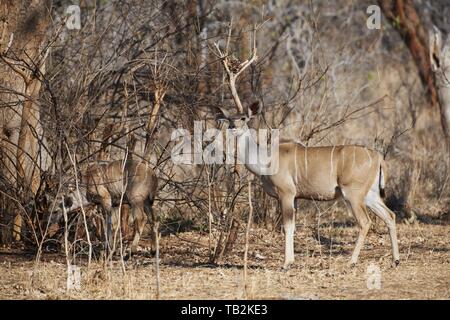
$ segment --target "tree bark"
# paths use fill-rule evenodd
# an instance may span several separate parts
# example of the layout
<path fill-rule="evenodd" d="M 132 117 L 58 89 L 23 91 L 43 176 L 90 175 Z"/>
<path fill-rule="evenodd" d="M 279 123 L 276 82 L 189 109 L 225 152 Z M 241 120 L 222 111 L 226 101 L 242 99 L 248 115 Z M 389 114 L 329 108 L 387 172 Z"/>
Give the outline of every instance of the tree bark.
<path fill-rule="evenodd" d="M 438 106 L 440 111 L 441 125 L 447 140 L 447 145 L 450 139 L 450 135 L 445 116 L 445 111 L 438 98 L 438 92 L 429 57 L 428 34 L 415 8 L 412 0 L 378 0 L 384 14 L 393 24 L 409 49 L 418 68 L 421 81 L 427 89 L 428 96 L 432 106 Z"/>
<path fill-rule="evenodd" d="M 39 185 L 40 170 L 39 165 L 39 140 L 37 136 L 43 130 L 40 126 L 40 111 L 37 101 L 41 85 L 42 75 L 45 71 L 44 61 L 45 54 L 43 46 L 50 21 L 51 0 L 35 0 L 13 1 L 1 1 L 0 8 L 0 72 L 3 76 L 0 80 L 0 103 L 2 107 L 0 112 L 0 175 L 7 183 L 9 187 L 21 191 L 21 194 L 35 194 Z M 11 215 L 15 224 L 13 228 L 15 240 L 20 240 L 22 221 L 21 216 L 16 213 L 12 215 L 12 209 L 3 204 L 0 208 L 2 217 L 0 222 L 5 225 L 11 225 Z M 6 233 L 11 232 L 2 228 L 2 240 L 10 238 Z"/>

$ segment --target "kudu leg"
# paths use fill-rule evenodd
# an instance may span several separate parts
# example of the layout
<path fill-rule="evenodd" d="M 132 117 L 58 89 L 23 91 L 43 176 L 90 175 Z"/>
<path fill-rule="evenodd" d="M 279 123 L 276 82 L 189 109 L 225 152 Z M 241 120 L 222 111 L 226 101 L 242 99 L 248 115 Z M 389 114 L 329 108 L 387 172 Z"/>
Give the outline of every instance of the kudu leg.
<path fill-rule="evenodd" d="M 369 216 L 365 205 L 363 201 L 357 200 L 349 200 L 351 207 L 353 213 L 356 219 L 359 226 L 359 234 L 355 246 L 351 259 L 351 264 L 354 265 L 357 263 L 360 252 L 363 245 L 366 237 L 371 225 L 371 221 Z"/>
<path fill-rule="evenodd" d="M 147 221 L 147 216 L 144 211 L 143 204 L 141 201 L 139 204 L 132 204 L 132 211 L 134 222 L 134 236 L 131 247 L 131 251 L 132 253 L 137 252 L 137 250 L 140 238 Z"/>
<path fill-rule="evenodd" d="M 388 228 L 390 237 L 391 244 L 393 257 L 393 262 L 394 266 L 399 265 L 399 253 L 396 227 L 395 214 L 388 208 L 380 197 L 376 194 L 369 194 L 366 200 L 366 203 L 369 208 L 385 223 Z"/>
<path fill-rule="evenodd" d="M 294 195 L 284 197 L 281 201 L 281 205 L 284 231 L 285 235 L 285 263 L 284 261 L 283 269 L 287 270 L 294 261 L 294 240 L 295 224 Z"/>
<path fill-rule="evenodd" d="M 111 250 L 112 227 L 112 219 L 111 214 L 110 212 L 103 209 L 102 208 L 101 214 L 102 212 L 102 217 L 101 221 L 102 229 L 100 232 L 103 232 L 103 235 L 100 237 L 104 239 L 104 245 L 103 250 L 102 250 L 107 257 L 110 254 Z"/>
<path fill-rule="evenodd" d="M 103 200 L 101 204 L 101 210 L 104 218 L 105 224 L 104 228 L 105 234 L 105 251 L 106 251 L 108 255 L 111 251 L 111 241 L 113 233 L 112 230 L 112 217 L 113 211 L 112 202 L 109 193 L 105 192 L 99 193 L 101 196 Z"/>
<path fill-rule="evenodd" d="M 157 238 L 159 235 L 159 222 L 158 220 L 155 212 L 151 206 L 146 204 L 145 210 L 147 214 L 148 219 L 149 223 L 151 221 L 152 225 L 151 232 L 151 252 L 152 254 L 156 253 L 157 243 Z"/>
<path fill-rule="evenodd" d="M 111 251 L 111 247 L 112 231 L 112 217 L 111 213 L 108 212 L 106 215 L 106 238 L 105 245 L 108 251 Z"/>
<path fill-rule="evenodd" d="M 110 218 L 108 219 L 112 220 L 109 222 L 110 226 L 108 232 L 109 232 L 108 236 L 110 248 L 113 253 L 116 250 L 117 246 L 118 242 L 119 244 L 121 233 L 120 235 L 119 229 L 121 226 L 121 221 L 120 217 L 122 213 L 120 207 L 113 207 L 111 211 Z"/>
<path fill-rule="evenodd" d="M 122 236 L 125 242 L 127 242 L 129 239 L 129 233 L 130 213 L 130 209 L 129 205 L 125 204 L 123 204 L 121 210 L 121 222 Z"/>

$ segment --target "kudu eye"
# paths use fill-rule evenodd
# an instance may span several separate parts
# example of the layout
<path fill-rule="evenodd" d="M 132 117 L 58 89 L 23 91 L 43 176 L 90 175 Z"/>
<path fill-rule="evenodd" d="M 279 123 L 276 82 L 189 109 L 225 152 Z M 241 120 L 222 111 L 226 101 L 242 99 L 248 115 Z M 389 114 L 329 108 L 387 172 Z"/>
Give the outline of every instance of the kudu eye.
<path fill-rule="evenodd" d="M 68 197 L 64 198 L 64 205 L 66 208 L 70 208 L 73 204 L 73 201 L 71 197 Z"/>

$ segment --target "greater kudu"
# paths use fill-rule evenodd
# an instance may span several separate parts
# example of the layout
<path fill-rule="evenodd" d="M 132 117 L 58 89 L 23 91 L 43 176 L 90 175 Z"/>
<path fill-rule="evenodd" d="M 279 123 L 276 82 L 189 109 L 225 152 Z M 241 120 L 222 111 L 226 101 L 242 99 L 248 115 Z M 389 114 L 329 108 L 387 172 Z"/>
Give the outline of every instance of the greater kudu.
<path fill-rule="evenodd" d="M 106 214 L 107 243 L 113 238 L 112 233 L 117 227 L 117 223 L 112 223 L 114 218 L 118 222 L 118 215 L 120 204 L 127 204 L 131 207 L 131 211 L 134 222 L 134 234 L 131 246 L 131 252 L 136 252 L 141 235 L 148 219 L 153 221 L 152 235 L 152 250 L 155 250 L 155 241 L 158 230 L 158 223 L 156 215 L 152 209 L 152 205 L 157 191 L 158 181 L 156 175 L 151 167 L 147 163 L 134 160 L 129 160 L 125 162 L 119 160 L 103 164 L 96 164 L 89 167 L 82 175 L 78 190 L 72 188 L 64 197 L 60 204 L 60 208 L 69 211 L 75 210 L 83 206 L 87 206 L 92 204 L 100 206 Z"/>
<path fill-rule="evenodd" d="M 285 259 L 283 268 L 287 269 L 294 261 L 295 199 L 332 200 L 343 197 L 350 206 L 359 226 L 359 235 L 351 259 L 351 264 L 356 264 L 361 249 L 371 224 L 371 220 L 368 214 L 367 207 L 371 209 L 388 227 L 391 242 L 394 266 L 399 263 L 399 255 L 396 226 L 395 215 L 385 204 L 382 199 L 384 192 L 386 176 L 386 166 L 381 154 L 365 147 L 350 145 L 315 147 L 307 147 L 295 142 L 280 143 L 276 154 L 272 154 L 272 160 L 278 163 L 270 163 L 271 169 L 275 165 L 279 170 L 267 170 L 267 164 L 259 161 L 257 154 L 247 154 L 257 149 L 249 147 L 249 143 L 256 143 L 250 132 L 247 124 L 249 120 L 261 111 L 258 103 L 252 104 L 245 114 L 235 86 L 237 76 L 243 72 L 249 65 L 257 59 L 255 41 L 252 54 L 248 60 L 242 62 L 231 60 L 228 52 L 222 52 L 218 44 L 215 45 L 218 56 L 222 62 L 228 78 L 228 83 L 238 114 L 231 116 L 222 108 L 222 119 L 227 121 L 237 137 L 237 155 L 241 162 L 245 164 L 246 168 L 260 178 L 265 192 L 278 199 L 281 205 L 285 238 Z M 247 159 L 258 159 L 253 163 L 248 163 Z M 263 151 L 258 154 L 269 154 Z"/>

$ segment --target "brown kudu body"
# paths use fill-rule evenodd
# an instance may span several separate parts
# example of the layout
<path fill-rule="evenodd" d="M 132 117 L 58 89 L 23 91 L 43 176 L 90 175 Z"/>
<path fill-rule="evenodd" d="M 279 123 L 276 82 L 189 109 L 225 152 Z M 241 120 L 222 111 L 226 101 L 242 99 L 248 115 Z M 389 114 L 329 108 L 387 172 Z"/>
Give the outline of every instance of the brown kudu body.
<path fill-rule="evenodd" d="M 350 206 L 359 226 L 359 234 L 351 260 L 354 265 L 357 261 L 359 254 L 372 221 L 368 214 L 367 207 L 386 223 L 390 235 L 394 260 L 397 265 L 399 258 L 395 220 L 395 215 L 384 203 L 380 196 L 384 193 L 384 180 L 386 176 L 386 169 L 382 155 L 375 151 L 359 146 L 306 147 L 294 142 L 280 144 L 279 149 L 277 174 L 260 176 L 264 190 L 270 195 L 278 199 L 281 205 L 285 235 L 285 260 L 284 267 L 287 268 L 294 260 L 294 249 L 293 238 L 295 227 L 295 199 L 305 199 L 323 201 L 332 200 L 343 197 Z"/>
<path fill-rule="evenodd" d="M 121 203 L 130 205 L 132 215 L 134 222 L 134 234 L 131 249 L 132 253 L 136 251 L 142 233 L 148 219 L 152 219 L 154 225 L 152 229 L 152 250 L 154 247 L 154 242 L 157 234 L 157 220 L 152 208 L 152 206 L 157 190 L 158 183 L 156 175 L 151 167 L 144 162 L 133 160 L 129 160 L 125 162 L 119 161 L 114 161 L 109 163 L 92 165 L 82 174 L 80 191 L 81 195 L 81 200 L 77 195 L 76 189 L 64 197 L 64 205 L 67 210 L 72 210 L 91 204 L 99 205 L 106 212 L 107 230 L 107 238 L 112 240 L 112 231 L 117 229 L 117 223 L 112 223 L 113 219 L 118 223 L 118 214 Z"/>
<path fill-rule="evenodd" d="M 359 226 L 359 234 L 351 260 L 351 264 L 356 264 L 361 249 L 371 224 L 367 208 L 371 209 L 388 227 L 392 247 L 393 261 L 396 266 L 399 262 L 399 254 L 396 228 L 395 215 L 383 202 L 386 173 L 386 168 L 382 154 L 361 146 L 348 145 L 316 147 L 307 147 L 295 142 L 280 143 L 277 150 L 271 155 L 270 172 L 265 169 L 269 166 L 260 162 L 259 154 L 269 154 L 265 151 L 261 152 L 264 146 L 258 146 L 259 151 L 255 148 L 251 148 L 247 145 L 255 142 L 246 123 L 258 112 L 252 111 L 253 104 L 249 109 L 249 115 L 228 116 L 222 111 L 237 139 L 237 155 L 240 161 L 250 171 L 260 178 L 264 191 L 279 200 L 281 206 L 285 236 L 285 259 L 284 268 L 288 268 L 294 260 L 295 199 L 305 199 L 321 201 L 335 200 L 341 197 L 349 204 Z"/>

